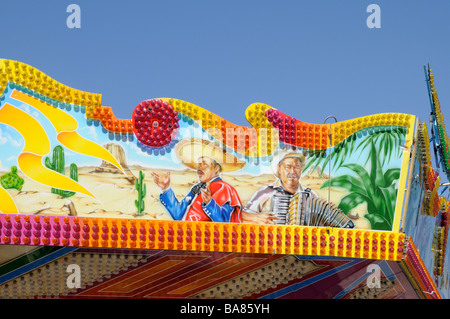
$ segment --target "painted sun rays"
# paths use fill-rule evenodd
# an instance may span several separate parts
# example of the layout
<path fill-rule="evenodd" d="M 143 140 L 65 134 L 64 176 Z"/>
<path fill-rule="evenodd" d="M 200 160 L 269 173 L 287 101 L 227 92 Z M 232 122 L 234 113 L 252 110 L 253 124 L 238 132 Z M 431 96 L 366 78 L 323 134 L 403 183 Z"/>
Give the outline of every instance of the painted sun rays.
<path fill-rule="evenodd" d="M 25 145 L 17 159 L 18 165 L 23 173 L 36 182 L 52 187 L 72 191 L 96 198 L 93 193 L 79 183 L 61 174 L 49 169 L 43 165 L 42 161 L 43 157 L 49 154 L 51 150 L 51 145 L 49 137 L 41 124 L 33 117 L 22 110 L 8 103 L 4 103 L 0 110 L 0 123 L 4 124 L 13 128 L 18 131 L 25 141 Z M 63 111 L 51 105 L 17 90 L 12 90 L 10 97 L 15 99 L 35 109 L 43 114 L 50 122 L 56 130 L 58 142 L 67 148 L 73 151 L 81 154 L 98 158 L 106 161 L 117 167 L 123 172 L 123 169 L 118 161 L 103 147 L 79 135 L 77 131 L 78 127 L 78 123 L 75 118 Z M 0 191 L 0 197 L 2 204 L 0 210 L 5 213 L 18 213 L 17 207 L 13 199 L 9 193 L 2 188 Z"/>

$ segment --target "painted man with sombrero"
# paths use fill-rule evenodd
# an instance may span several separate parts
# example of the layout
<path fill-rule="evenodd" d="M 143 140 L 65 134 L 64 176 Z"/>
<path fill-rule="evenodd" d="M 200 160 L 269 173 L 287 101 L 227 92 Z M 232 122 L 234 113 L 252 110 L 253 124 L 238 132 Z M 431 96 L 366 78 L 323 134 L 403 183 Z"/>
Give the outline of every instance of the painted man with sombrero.
<path fill-rule="evenodd" d="M 221 179 L 220 174 L 224 172 L 234 171 L 243 167 L 246 164 L 225 151 L 213 142 L 195 138 L 181 140 L 177 145 L 175 149 L 176 154 L 182 163 L 188 167 L 197 171 L 199 183 L 193 186 L 185 197 L 181 200 L 177 199 L 170 185 L 170 171 L 163 175 L 152 172 L 152 175 L 157 186 L 161 188 L 160 200 L 174 220 L 199 221 L 230 222 L 242 223 L 242 205 L 236 189 Z"/>
<path fill-rule="evenodd" d="M 272 156 L 271 165 L 273 173 L 277 179 L 274 183 L 262 187 L 254 193 L 243 209 L 243 218 L 245 223 L 266 224 L 274 224 L 279 223 L 276 216 L 273 211 L 273 200 L 275 196 L 282 195 L 287 195 L 288 197 L 299 194 L 306 191 L 313 197 L 317 197 L 316 193 L 309 189 L 305 189 L 301 184 L 300 179 L 305 162 L 305 157 L 304 153 L 293 148 L 281 149 Z M 293 214 L 301 214 L 301 206 L 298 206 Z"/>

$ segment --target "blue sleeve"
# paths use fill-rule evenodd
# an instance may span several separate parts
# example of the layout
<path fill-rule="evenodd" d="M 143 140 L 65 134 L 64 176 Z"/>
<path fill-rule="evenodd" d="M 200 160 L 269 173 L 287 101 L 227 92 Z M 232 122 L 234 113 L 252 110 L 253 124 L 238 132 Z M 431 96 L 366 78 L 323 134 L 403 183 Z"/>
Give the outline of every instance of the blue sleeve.
<path fill-rule="evenodd" d="M 169 190 L 161 194 L 160 195 L 160 201 L 170 214 L 174 220 L 181 220 L 183 217 L 185 213 L 187 206 L 189 205 L 189 201 L 185 200 L 187 199 L 185 198 L 179 202 L 171 188 L 170 188 Z M 192 193 L 189 193 L 187 197 L 191 196 L 192 198 Z"/>
<path fill-rule="evenodd" d="M 235 208 L 228 203 L 226 203 L 221 206 L 217 204 L 215 200 L 211 198 L 210 202 L 207 204 L 202 203 L 202 208 L 206 215 L 212 219 L 212 221 L 217 222 L 230 222 L 231 216 L 231 214 L 234 209 Z"/>

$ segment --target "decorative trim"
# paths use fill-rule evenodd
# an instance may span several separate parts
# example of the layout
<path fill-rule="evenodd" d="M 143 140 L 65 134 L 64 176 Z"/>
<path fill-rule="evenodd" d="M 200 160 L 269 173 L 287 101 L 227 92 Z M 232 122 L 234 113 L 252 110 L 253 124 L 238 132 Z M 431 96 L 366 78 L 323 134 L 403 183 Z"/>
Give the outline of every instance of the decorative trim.
<path fill-rule="evenodd" d="M 13 214 L 0 214 L 0 222 L 1 244 L 111 248 L 136 249 L 158 249 L 196 251 L 266 253 L 345 257 L 390 260 L 402 260 L 405 236 L 401 233 L 379 231 L 300 226 L 280 226 L 177 221 L 163 220 L 137 220 L 104 218 L 106 219 L 31 215 Z"/>

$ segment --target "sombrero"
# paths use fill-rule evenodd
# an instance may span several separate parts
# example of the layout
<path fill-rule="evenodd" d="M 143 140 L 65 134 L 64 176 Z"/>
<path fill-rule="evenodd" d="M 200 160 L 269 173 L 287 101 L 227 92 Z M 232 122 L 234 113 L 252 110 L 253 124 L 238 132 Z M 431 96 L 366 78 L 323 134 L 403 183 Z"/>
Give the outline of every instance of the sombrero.
<path fill-rule="evenodd" d="M 183 164 L 193 169 L 197 169 L 197 162 L 200 157 L 207 157 L 212 159 L 221 165 L 223 172 L 235 171 L 244 167 L 246 163 L 227 151 L 216 142 L 197 138 L 182 139 L 176 146 L 175 151 L 177 156 Z"/>
<path fill-rule="evenodd" d="M 276 177 L 280 177 L 278 175 L 278 166 L 281 161 L 287 158 L 298 158 L 300 161 L 302 168 L 304 167 L 306 158 L 304 152 L 302 151 L 297 150 L 293 149 L 281 149 L 277 151 L 276 151 L 272 157 L 271 160 L 271 166 L 273 173 Z"/>

